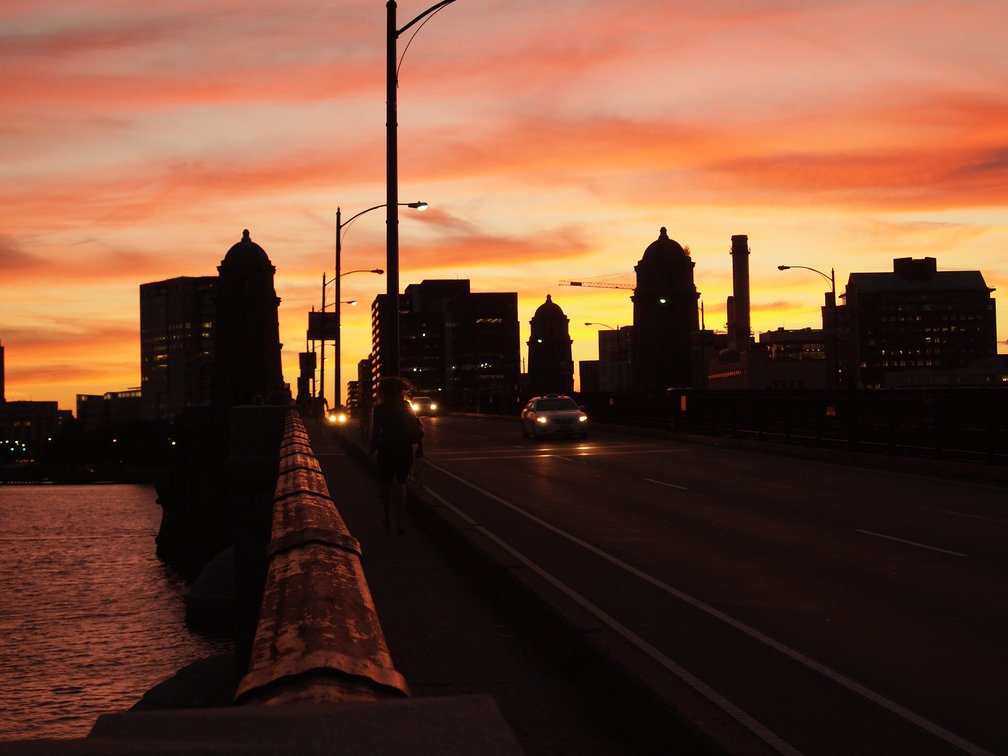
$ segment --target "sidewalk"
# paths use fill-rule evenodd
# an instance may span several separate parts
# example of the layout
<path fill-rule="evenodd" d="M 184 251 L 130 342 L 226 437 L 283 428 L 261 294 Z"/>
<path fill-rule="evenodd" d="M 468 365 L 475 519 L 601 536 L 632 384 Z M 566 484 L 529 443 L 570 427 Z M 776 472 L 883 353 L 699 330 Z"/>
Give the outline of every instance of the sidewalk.
<path fill-rule="evenodd" d="M 359 460 L 335 440 L 331 430 L 310 422 L 311 441 L 340 514 L 362 548 L 366 577 L 395 666 L 408 682 L 413 697 L 485 694 L 493 697 L 516 738 L 528 754 L 625 754 L 634 752 L 604 715 L 593 709 L 555 661 L 546 658 L 502 608 L 493 604 L 477 583 L 449 558 L 422 524 L 407 508 L 407 532 L 400 536 L 383 529 L 378 484 Z M 357 431 L 356 426 L 343 431 L 351 439 Z"/>

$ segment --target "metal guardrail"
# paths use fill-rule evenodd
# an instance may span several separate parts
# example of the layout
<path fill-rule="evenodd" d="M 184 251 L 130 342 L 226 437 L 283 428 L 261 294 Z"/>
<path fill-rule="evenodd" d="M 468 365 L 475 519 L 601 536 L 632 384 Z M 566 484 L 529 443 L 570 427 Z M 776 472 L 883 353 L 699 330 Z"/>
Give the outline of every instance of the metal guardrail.
<path fill-rule="evenodd" d="M 271 539 L 267 550 L 268 572 L 248 670 L 240 682 L 234 700 L 239 704 L 277 704 L 297 702 L 365 701 L 410 696 L 405 679 L 393 666 L 363 570 L 359 543 L 350 534 L 336 508 L 300 417 L 293 411 L 287 417 L 280 447 L 280 466 L 273 506 Z"/>

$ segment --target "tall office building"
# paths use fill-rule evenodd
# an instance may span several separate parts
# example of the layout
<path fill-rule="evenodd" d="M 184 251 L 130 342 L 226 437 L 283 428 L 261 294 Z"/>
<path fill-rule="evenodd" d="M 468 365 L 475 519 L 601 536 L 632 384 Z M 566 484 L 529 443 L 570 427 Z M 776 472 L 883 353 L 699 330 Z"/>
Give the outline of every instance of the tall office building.
<path fill-rule="evenodd" d="M 418 394 L 428 394 L 457 407 L 490 407 L 517 401 L 520 360 L 516 293 L 472 293 L 469 280 L 425 280 L 418 284 L 410 284 L 399 298 L 400 374 L 416 386 Z M 384 325 L 386 293 L 375 298 L 372 307 L 372 383 L 389 373 L 382 365 L 383 341 L 387 333 Z"/>
<path fill-rule="evenodd" d="M 938 271 L 936 258 L 901 258 L 893 260 L 893 272 L 851 273 L 845 291 L 845 304 L 839 308 L 841 368 L 856 385 L 868 387 L 886 386 L 885 374 L 919 369 L 946 370 L 964 368 L 972 362 L 996 356 L 997 345 L 994 290 L 987 286 L 980 271 Z"/>
<path fill-rule="evenodd" d="M 572 355 L 572 340 L 569 334 L 569 319 L 558 305 L 552 301 L 551 295 L 547 295 L 545 302 L 537 308 L 530 322 L 530 337 L 528 343 L 528 370 L 529 390 L 532 395 L 540 395 L 552 392 L 564 394 L 573 393 L 574 375 Z"/>
<path fill-rule="evenodd" d="M 692 352 L 699 329 L 698 304 L 699 295 L 694 284 L 694 263 L 681 245 L 668 237 L 666 228 L 662 227 L 658 239 L 649 245 L 635 268 L 637 279 L 633 297 L 633 344 L 632 357 L 636 390 L 644 392 L 662 391 L 669 387 L 687 387 L 693 385 Z"/>
<path fill-rule="evenodd" d="M 143 416 L 148 419 L 172 419 L 188 407 L 210 406 L 212 398 L 216 309 L 214 299 L 218 278 L 214 276 L 199 277 L 181 277 L 140 285 L 141 403 Z"/>

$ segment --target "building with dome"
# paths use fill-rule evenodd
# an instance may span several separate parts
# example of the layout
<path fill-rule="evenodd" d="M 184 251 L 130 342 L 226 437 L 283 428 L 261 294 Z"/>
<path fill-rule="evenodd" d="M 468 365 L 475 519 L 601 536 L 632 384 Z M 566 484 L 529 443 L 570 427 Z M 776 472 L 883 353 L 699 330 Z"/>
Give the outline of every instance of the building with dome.
<path fill-rule="evenodd" d="M 184 276 L 140 285 L 141 385 L 141 415 L 148 419 L 173 419 L 189 408 L 217 406 L 224 407 L 267 400 L 284 389 L 281 365 L 277 299 L 273 281 L 275 270 L 263 248 L 252 241 L 246 229 L 241 240 L 230 248 L 218 268 L 218 276 Z"/>
<path fill-rule="evenodd" d="M 666 228 L 661 227 L 658 238 L 649 245 L 635 268 L 637 279 L 633 297 L 633 320 L 632 345 L 634 382 L 637 390 L 644 392 L 662 391 L 670 387 L 688 387 L 694 384 L 693 353 L 699 332 L 698 300 L 700 295 L 694 284 L 694 263 L 685 249 L 668 236 Z"/>
<path fill-rule="evenodd" d="M 279 340 L 278 308 L 280 301 L 274 289 L 275 268 L 263 248 L 251 240 L 249 230 L 244 230 L 241 240 L 231 247 L 218 267 L 218 282 L 216 296 L 216 316 L 214 375 L 214 405 L 220 407 L 266 402 L 282 393 L 284 388 L 281 364 L 281 344 Z"/>
<path fill-rule="evenodd" d="M 547 294 L 546 301 L 538 307 L 530 321 L 530 337 L 528 343 L 528 382 L 529 390 L 533 396 L 549 393 L 569 394 L 573 392 L 574 372 L 571 346 L 572 342 L 569 333 L 569 320 L 558 305 L 552 301 L 551 295 Z"/>

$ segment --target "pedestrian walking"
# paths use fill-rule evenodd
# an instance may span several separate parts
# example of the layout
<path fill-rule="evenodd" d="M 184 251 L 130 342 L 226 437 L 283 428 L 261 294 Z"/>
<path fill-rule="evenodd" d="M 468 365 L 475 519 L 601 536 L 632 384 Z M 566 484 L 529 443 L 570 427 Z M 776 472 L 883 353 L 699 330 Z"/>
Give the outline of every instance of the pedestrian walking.
<path fill-rule="evenodd" d="M 385 527 L 400 534 L 404 532 L 404 518 L 406 495 L 406 482 L 415 457 L 422 458 L 423 454 L 422 440 L 423 434 L 422 424 L 409 403 L 407 395 L 413 388 L 408 382 L 396 377 L 385 377 L 378 382 L 378 400 L 372 411 L 370 451 L 375 455 L 381 484 Z"/>

